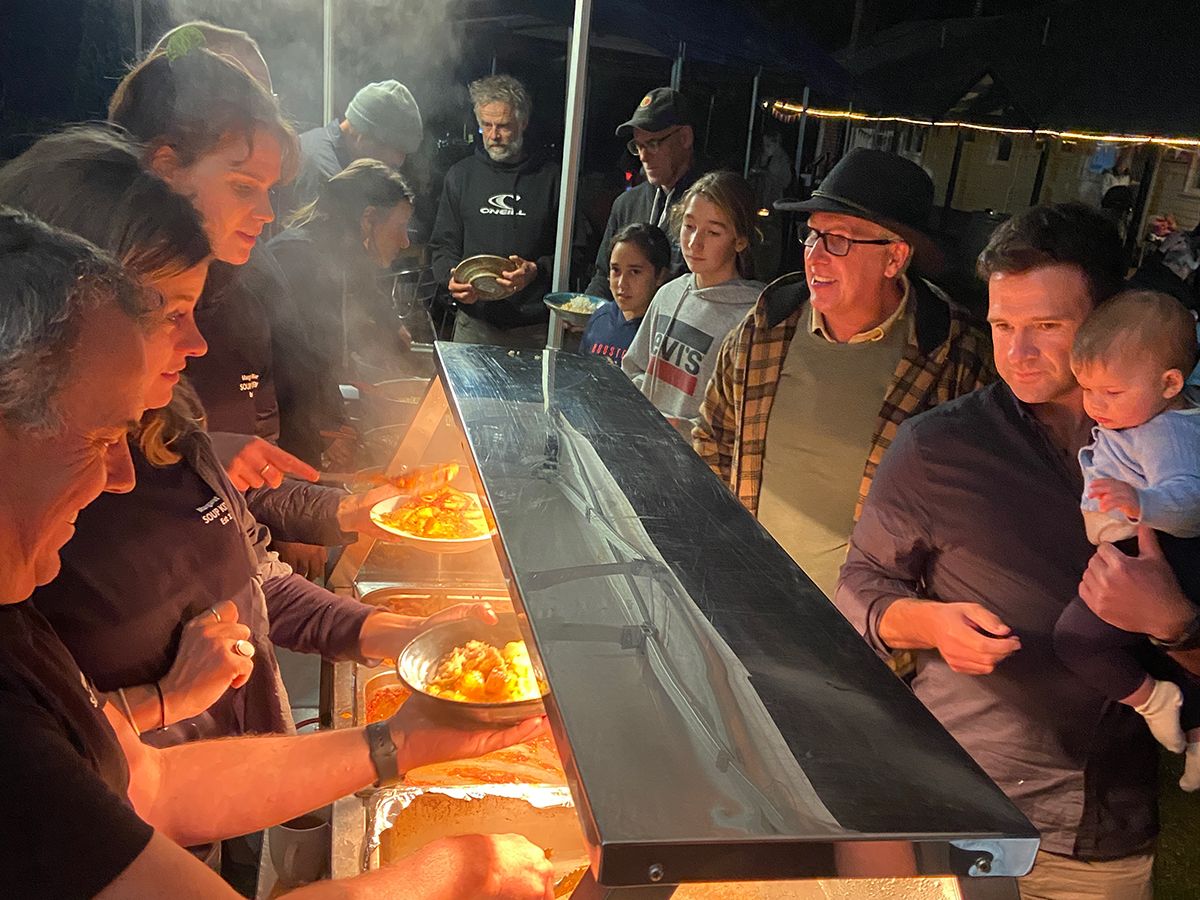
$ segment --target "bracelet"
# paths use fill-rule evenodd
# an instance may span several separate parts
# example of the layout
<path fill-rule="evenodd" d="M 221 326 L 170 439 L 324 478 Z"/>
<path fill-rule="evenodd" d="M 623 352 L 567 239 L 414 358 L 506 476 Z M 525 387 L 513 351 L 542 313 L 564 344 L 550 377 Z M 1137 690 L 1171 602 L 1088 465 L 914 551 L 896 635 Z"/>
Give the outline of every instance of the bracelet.
<path fill-rule="evenodd" d="M 1198 613 L 1186 627 L 1180 636 L 1171 640 L 1161 640 L 1151 637 L 1151 642 L 1161 649 L 1169 651 L 1180 651 L 1200 648 L 1200 613 Z"/>
<path fill-rule="evenodd" d="M 375 787 L 384 787 L 397 783 L 403 777 L 398 768 L 397 749 L 386 721 L 368 724 L 363 732 L 368 745 L 371 760 L 377 776 Z"/>
<path fill-rule="evenodd" d="M 123 688 L 118 688 L 116 692 L 123 708 L 124 713 L 132 728 L 136 736 L 140 737 L 141 733 L 126 696 L 125 692 Z"/>
<path fill-rule="evenodd" d="M 160 724 L 159 728 L 165 728 L 167 724 L 166 721 L 165 700 L 163 692 L 159 681 L 156 681 L 154 684 L 158 697 L 160 709 Z"/>

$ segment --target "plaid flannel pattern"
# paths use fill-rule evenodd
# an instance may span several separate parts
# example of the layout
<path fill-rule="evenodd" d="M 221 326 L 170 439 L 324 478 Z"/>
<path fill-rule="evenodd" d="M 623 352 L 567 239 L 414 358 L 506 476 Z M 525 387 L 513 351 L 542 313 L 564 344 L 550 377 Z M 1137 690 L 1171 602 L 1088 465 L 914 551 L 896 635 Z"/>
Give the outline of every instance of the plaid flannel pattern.
<path fill-rule="evenodd" d="M 766 297 L 773 288 L 795 283 L 803 277 L 802 273 L 783 277 L 768 287 L 742 323 L 727 336 L 719 352 L 716 368 L 700 410 L 700 422 L 693 430 L 693 447 L 752 514 L 757 514 L 769 418 L 781 370 L 801 318 L 802 304 L 774 326 L 769 325 Z M 996 377 L 989 337 L 974 324 L 966 310 L 949 303 L 949 329 L 945 340 L 925 353 L 913 334 L 883 399 L 871 446 L 864 468 L 855 515 L 857 522 L 876 470 L 901 421 L 993 381 Z M 913 296 L 930 293 L 929 287 L 913 282 Z M 942 302 L 936 297 L 919 302 Z"/>

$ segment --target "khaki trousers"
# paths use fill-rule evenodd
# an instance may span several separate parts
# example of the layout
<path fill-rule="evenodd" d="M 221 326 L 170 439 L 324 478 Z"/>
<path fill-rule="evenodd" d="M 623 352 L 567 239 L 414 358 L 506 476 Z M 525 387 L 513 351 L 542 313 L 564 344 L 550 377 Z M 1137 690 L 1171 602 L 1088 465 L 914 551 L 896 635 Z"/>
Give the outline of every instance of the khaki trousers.
<path fill-rule="evenodd" d="M 1018 881 L 1022 900 L 1153 900 L 1152 882 L 1153 854 L 1136 855 L 1108 861 L 1091 862 L 1039 851 L 1031 873 Z"/>

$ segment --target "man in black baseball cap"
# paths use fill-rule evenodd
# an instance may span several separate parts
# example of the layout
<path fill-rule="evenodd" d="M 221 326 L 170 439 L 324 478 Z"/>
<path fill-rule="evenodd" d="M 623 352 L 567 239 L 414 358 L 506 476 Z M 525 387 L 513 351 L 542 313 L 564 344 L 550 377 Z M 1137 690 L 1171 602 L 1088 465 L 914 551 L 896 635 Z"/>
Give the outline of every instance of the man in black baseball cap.
<path fill-rule="evenodd" d="M 938 288 L 914 274 L 925 263 L 936 263 L 936 244 L 927 233 L 934 184 L 920 166 L 898 155 L 862 148 L 845 155 L 807 202 L 775 205 L 808 214 L 803 234 L 805 270 L 780 277 L 766 288 L 748 317 L 726 338 L 693 434 L 693 447 L 827 596 L 832 598 L 852 530 L 879 463 L 902 420 L 994 379 L 990 343 L 965 310 L 951 303 Z"/>
<path fill-rule="evenodd" d="M 671 209 L 701 173 L 693 156 L 694 136 L 687 100 L 680 92 L 667 87 L 654 88 L 642 98 L 630 119 L 616 128 L 616 134 L 627 139 L 628 151 L 638 158 L 645 173 L 645 182 L 621 195 L 614 203 L 596 261 L 596 271 L 587 289 L 587 294 L 611 299 L 608 281 L 609 258 L 612 236 L 627 224 L 650 223 L 662 228 L 672 243 L 672 278 L 687 270 L 678 246 L 678 234 L 672 234 L 668 225 Z"/>

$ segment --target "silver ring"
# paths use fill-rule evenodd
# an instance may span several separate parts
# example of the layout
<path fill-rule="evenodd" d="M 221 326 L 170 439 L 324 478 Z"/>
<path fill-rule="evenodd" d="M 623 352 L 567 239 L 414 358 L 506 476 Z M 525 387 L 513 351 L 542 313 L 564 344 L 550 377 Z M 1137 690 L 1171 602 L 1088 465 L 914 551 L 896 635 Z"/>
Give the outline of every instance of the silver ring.
<path fill-rule="evenodd" d="M 248 658 L 252 658 L 255 654 L 255 646 L 248 641 L 243 639 L 238 639 L 233 645 L 232 649 L 235 654 Z"/>
<path fill-rule="evenodd" d="M 210 611 L 213 615 L 218 623 L 221 623 L 222 621 L 221 617 L 215 608 L 216 607 L 210 607 Z"/>

